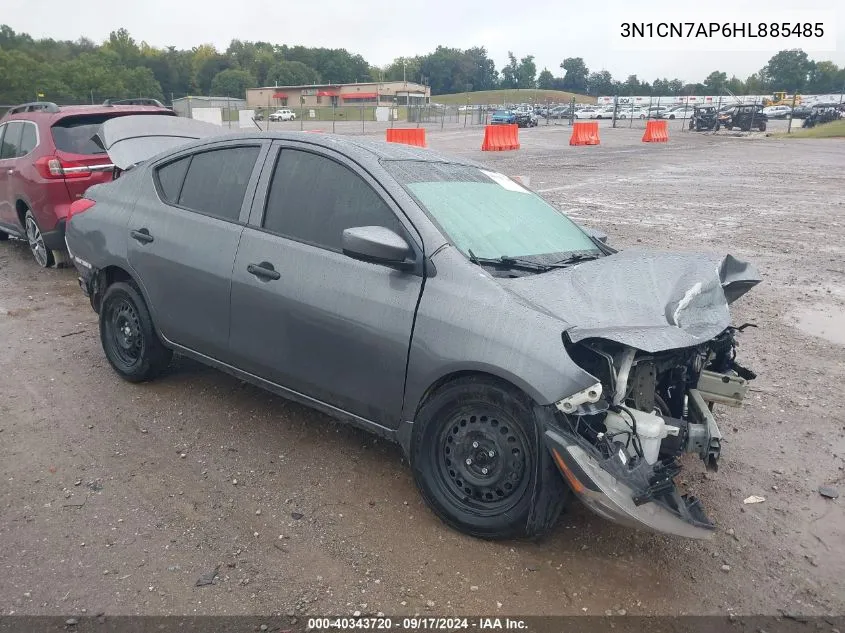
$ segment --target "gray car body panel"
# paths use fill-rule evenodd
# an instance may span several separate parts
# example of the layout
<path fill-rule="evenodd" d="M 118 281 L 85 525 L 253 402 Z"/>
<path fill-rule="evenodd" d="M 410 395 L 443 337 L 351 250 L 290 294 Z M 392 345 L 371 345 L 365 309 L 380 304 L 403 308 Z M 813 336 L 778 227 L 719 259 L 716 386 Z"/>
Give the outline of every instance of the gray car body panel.
<path fill-rule="evenodd" d="M 607 339 L 648 352 L 697 346 L 713 338 L 731 324 L 728 304 L 762 280 L 753 267 L 730 256 L 720 258 L 710 254 L 656 251 L 632 248 L 598 259 L 540 275 L 501 280 L 502 285 L 543 311 L 560 319 L 571 341 L 576 342 L 591 338 Z"/>
<path fill-rule="evenodd" d="M 335 399 L 325 403 L 380 428 L 396 429 L 402 420 L 411 421 L 430 386 L 457 372 L 485 372 L 510 382 L 544 406 L 598 382 L 575 364 L 566 353 L 562 339 L 564 331 L 576 335 L 610 303 L 625 295 L 633 308 L 664 314 L 670 298 L 678 302 L 695 279 L 708 280 L 702 271 L 711 269 L 718 280 L 718 258 L 688 254 L 689 272 L 667 270 L 654 284 L 642 287 L 628 274 L 628 284 L 601 285 L 624 271 L 613 262 L 620 254 L 559 271 L 513 279 L 494 278 L 455 249 L 409 194 L 384 170 L 385 161 L 404 160 L 429 161 L 478 166 L 475 162 L 442 156 L 429 150 L 319 134 L 297 133 L 252 133 L 205 139 L 154 157 L 130 174 L 142 181 L 141 206 L 158 204 L 149 171 L 179 155 L 212 145 L 265 141 L 341 154 L 361 173 L 376 182 L 408 230 L 408 239 L 427 261 L 425 278 L 376 264 L 367 264 L 325 252 L 305 255 L 301 246 L 293 246 L 290 253 L 273 255 L 280 242 L 259 229 L 271 160 L 256 168 L 240 217 L 251 242 L 241 251 L 227 250 L 221 259 L 218 242 L 192 247 L 197 237 L 182 226 L 172 241 L 181 242 L 192 271 L 211 263 L 208 258 L 218 256 L 220 284 L 227 266 L 233 278 L 231 292 L 244 307 L 233 309 L 233 337 L 224 351 L 220 337 L 228 318 L 229 304 L 162 302 L 144 273 L 126 263 L 126 246 L 99 236 L 128 230 L 123 217 L 121 229 L 99 228 L 114 221 L 96 208 L 72 220 L 68 233 L 71 250 L 85 252 L 95 269 L 120 261 L 141 283 L 157 324 L 168 341 L 276 384 L 305 395 L 312 400 Z M 311 271 L 310 277 L 301 277 L 273 309 L 277 318 L 287 318 L 303 340 L 264 340 L 264 336 L 282 336 L 259 324 L 257 316 L 273 293 L 257 293 L 258 283 L 240 270 L 263 253 L 285 261 L 283 270 Z M 318 298 L 321 276 L 344 265 L 349 271 L 375 271 L 381 285 L 371 304 L 387 310 L 381 320 L 351 304 L 349 293 L 336 298 Z M 216 321 L 211 341 L 179 339 L 169 324 L 204 315 Z M 645 327 L 636 340 L 639 349 L 666 349 L 692 343 L 683 327 L 667 338 L 665 320 L 650 339 Z M 252 348 L 280 346 L 292 356 L 279 355 L 278 368 L 269 368 L 273 353 L 247 361 L 242 347 L 254 328 L 262 328 Z M 109 185 L 109 196 L 135 208 L 131 227 L 145 211 L 137 209 L 138 188 L 123 188 L 129 174 Z M 699 310 L 723 310 L 727 299 L 708 286 L 709 305 L 691 303 L 684 312 L 691 317 Z M 171 273 L 165 296 L 174 297 L 188 281 Z M 283 315 L 279 309 L 310 296 L 308 309 Z M 324 383 L 348 379 L 354 387 L 329 393 Z M 607 338 L 615 335 L 612 321 L 593 334 Z M 324 355 L 321 368 L 307 357 L 315 347 Z M 413 297 L 419 297 L 410 332 L 407 321 Z M 301 375 L 292 378 L 284 365 L 304 365 Z M 379 350 L 389 359 L 383 368 L 373 366 Z M 304 264 L 292 260 L 297 251 L 310 260 Z M 407 366 L 402 368 L 401 349 L 407 348 Z M 168 275 L 164 268 L 152 268 L 154 275 Z M 590 309 L 588 317 L 577 317 L 581 308 Z M 742 277 L 736 267 L 726 277 Z M 356 375 L 376 372 L 368 380 Z M 403 295 L 391 301 L 390 292 Z M 727 324 L 727 313 L 717 322 Z"/>

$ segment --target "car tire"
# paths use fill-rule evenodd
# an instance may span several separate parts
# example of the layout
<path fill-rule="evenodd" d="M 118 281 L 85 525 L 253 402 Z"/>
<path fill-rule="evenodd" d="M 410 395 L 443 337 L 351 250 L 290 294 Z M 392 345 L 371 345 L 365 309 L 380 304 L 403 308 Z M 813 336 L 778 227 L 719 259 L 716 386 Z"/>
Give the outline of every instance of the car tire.
<path fill-rule="evenodd" d="M 531 400 L 508 385 L 494 380 L 471 376 L 452 381 L 432 394 L 421 407 L 414 423 L 411 447 L 411 466 L 416 485 L 432 510 L 446 523 L 457 530 L 480 538 L 499 539 L 540 536 L 553 526 L 571 493 L 557 470 L 543 441 L 541 424 L 535 419 Z"/>
<path fill-rule="evenodd" d="M 9 235 L 6 233 L 2 231 L 0 231 L 0 242 L 5 241 L 6 241 L 9 239 Z"/>
<path fill-rule="evenodd" d="M 758 126 L 758 130 L 761 132 L 765 132 L 767 128 L 767 127 L 766 123 L 760 123 Z"/>
<path fill-rule="evenodd" d="M 152 319 L 143 297 L 135 284 L 131 282 L 116 282 L 108 287 L 103 297 L 99 314 L 99 328 L 102 347 L 109 362 L 118 374 L 128 382 L 140 382 L 152 379 L 166 369 L 172 359 L 172 351 L 164 346 L 156 333 Z"/>
<path fill-rule="evenodd" d="M 53 265 L 54 261 L 52 251 L 46 247 L 41 230 L 34 216 L 30 210 L 27 210 L 24 221 L 26 237 L 30 247 L 31 252 L 37 264 L 42 268 L 47 268 Z"/>

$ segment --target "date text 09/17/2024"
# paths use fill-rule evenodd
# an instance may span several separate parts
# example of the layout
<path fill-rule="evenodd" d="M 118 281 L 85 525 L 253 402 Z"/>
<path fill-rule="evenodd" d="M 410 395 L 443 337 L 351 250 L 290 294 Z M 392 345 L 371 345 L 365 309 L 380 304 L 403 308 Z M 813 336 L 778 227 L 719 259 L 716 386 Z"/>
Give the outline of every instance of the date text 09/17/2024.
<path fill-rule="evenodd" d="M 401 618 L 379 617 L 328 617 L 324 618 L 308 618 L 307 625 L 307 631 L 323 631 L 359 629 L 389 631 L 405 631 L 438 630 L 448 631 L 463 630 L 527 630 L 527 623 L 523 620 L 518 618 L 500 617 L 478 617 L 474 618 L 458 617 L 405 617 Z"/>

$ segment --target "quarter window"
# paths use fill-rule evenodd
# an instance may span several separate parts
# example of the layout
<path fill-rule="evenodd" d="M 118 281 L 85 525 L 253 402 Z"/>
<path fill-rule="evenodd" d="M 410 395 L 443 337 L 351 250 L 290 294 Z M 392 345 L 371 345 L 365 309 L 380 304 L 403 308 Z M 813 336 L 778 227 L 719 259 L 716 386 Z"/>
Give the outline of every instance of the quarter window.
<path fill-rule="evenodd" d="M 343 229 L 362 226 L 380 226 L 388 228 L 401 235 L 405 234 L 400 223 L 387 204 L 365 180 L 348 168 L 326 157 L 300 150 L 282 149 L 275 168 L 266 206 L 263 227 L 270 231 L 299 241 L 334 250 L 340 250 Z"/>
<path fill-rule="evenodd" d="M 190 163 L 190 155 L 159 168 L 158 167 L 157 176 L 161 194 L 164 200 L 173 204 L 178 203 L 179 197 L 188 167 Z"/>
<path fill-rule="evenodd" d="M 238 221 L 247 186 L 259 153 L 259 146 L 250 147 L 235 147 L 204 152 L 193 155 L 178 199 L 179 205 L 196 211 L 228 220 Z"/>
<path fill-rule="evenodd" d="M 25 156 L 34 150 L 37 145 L 37 129 L 35 123 L 25 123 L 23 128 L 20 145 L 19 156 Z"/>
<path fill-rule="evenodd" d="M 23 123 L 19 121 L 7 123 L 0 148 L 0 160 L 16 158 L 19 154 L 22 128 L 25 127 Z"/>

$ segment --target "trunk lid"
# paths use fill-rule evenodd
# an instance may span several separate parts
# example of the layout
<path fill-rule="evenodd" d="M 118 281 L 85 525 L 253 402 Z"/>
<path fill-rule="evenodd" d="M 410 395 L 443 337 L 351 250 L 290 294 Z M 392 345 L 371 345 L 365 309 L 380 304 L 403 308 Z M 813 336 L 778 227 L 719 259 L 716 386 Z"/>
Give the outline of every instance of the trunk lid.
<path fill-rule="evenodd" d="M 113 165 L 123 170 L 147 160 L 163 152 L 195 140 L 230 133 L 227 129 L 211 123 L 179 117 L 151 117 L 144 115 L 135 115 L 106 120 L 96 131 L 93 140 L 101 150 L 105 150 Z"/>

